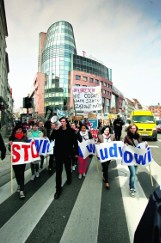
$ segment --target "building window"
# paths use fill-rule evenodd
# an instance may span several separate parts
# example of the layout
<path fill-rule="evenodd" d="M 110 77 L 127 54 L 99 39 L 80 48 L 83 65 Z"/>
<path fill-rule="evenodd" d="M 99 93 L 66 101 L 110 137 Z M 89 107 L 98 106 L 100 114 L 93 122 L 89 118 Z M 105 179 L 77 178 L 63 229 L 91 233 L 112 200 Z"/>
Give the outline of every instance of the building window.
<path fill-rule="evenodd" d="M 87 82 L 88 78 L 85 76 L 83 76 L 83 81 Z"/>
<path fill-rule="evenodd" d="M 76 80 L 80 80 L 81 78 L 81 76 L 80 75 L 76 75 L 75 78 Z"/>
<path fill-rule="evenodd" d="M 90 78 L 89 81 L 91 83 L 93 83 L 93 78 Z"/>
<path fill-rule="evenodd" d="M 97 79 L 95 79 L 95 83 L 98 84 L 99 84 L 99 80 Z"/>

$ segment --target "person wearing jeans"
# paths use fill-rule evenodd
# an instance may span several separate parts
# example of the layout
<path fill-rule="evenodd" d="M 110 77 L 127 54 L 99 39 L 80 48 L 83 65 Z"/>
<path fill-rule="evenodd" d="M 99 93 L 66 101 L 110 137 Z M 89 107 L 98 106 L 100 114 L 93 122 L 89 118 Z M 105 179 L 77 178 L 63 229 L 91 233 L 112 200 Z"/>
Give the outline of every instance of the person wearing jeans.
<path fill-rule="evenodd" d="M 129 186 L 131 190 L 133 189 L 135 193 L 135 181 L 137 169 L 137 166 L 128 166 L 130 173 Z"/>
<path fill-rule="evenodd" d="M 138 132 L 138 127 L 134 124 L 130 124 L 127 128 L 127 134 L 124 139 L 124 143 L 127 145 L 131 145 L 132 146 L 137 147 L 138 144 L 142 142 L 142 139 Z M 128 166 L 130 173 L 129 181 L 130 195 L 131 197 L 135 197 L 135 191 L 136 193 L 135 184 L 135 180 L 136 176 L 137 166 L 131 165 L 132 166 Z"/>
<path fill-rule="evenodd" d="M 32 129 L 28 130 L 27 133 L 27 137 L 30 139 L 38 138 L 43 137 L 43 132 L 38 129 L 38 124 L 36 123 L 34 123 L 32 127 Z M 39 176 L 39 165 L 40 161 L 38 160 L 30 163 L 32 177 L 31 175 L 31 181 L 34 181 L 35 177 L 38 178 Z"/>
<path fill-rule="evenodd" d="M 101 131 L 101 134 L 98 135 L 98 143 L 107 143 L 111 142 L 115 140 L 114 134 L 111 134 L 111 130 L 110 126 L 104 126 Z M 108 173 L 109 163 L 110 165 L 111 160 L 107 160 L 109 161 L 106 161 L 102 163 L 101 163 L 103 175 L 103 180 L 105 184 L 105 188 L 108 189 L 110 188 Z"/>

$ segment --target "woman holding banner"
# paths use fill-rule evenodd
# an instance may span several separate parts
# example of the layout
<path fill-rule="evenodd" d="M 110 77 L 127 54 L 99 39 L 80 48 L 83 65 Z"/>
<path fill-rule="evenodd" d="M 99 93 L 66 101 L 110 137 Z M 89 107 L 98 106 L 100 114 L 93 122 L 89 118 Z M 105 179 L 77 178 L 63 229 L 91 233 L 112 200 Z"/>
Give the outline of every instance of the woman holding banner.
<path fill-rule="evenodd" d="M 78 156 L 78 171 L 79 175 L 78 178 L 81 179 L 82 179 L 82 175 L 83 176 L 85 177 L 87 169 L 88 163 L 88 157 L 84 158 L 83 158 L 80 156 Z M 77 135 L 78 139 L 78 141 L 82 142 L 87 140 L 89 139 L 93 139 L 91 132 L 89 131 L 86 125 L 83 124 L 80 126 L 80 130 Z"/>
<path fill-rule="evenodd" d="M 22 164 L 16 165 L 13 165 L 13 169 L 15 174 L 15 177 L 18 185 L 17 192 L 21 193 L 19 195 L 20 199 L 21 199 L 25 198 L 24 189 L 24 178 L 26 163 Z M 9 138 L 9 151 L 11 146 L 13 142 L 27 142 L 27 138 L 25 134 L 24 134 L 22 129 L 23 129 L 21 125 L 17 125 L 13 130 L 12 134 Z"/>
<path fill-rule="evenodd" d="M 124 139 L 124 143 L 127 145 L 130 145 L 135 147 L 140 143 L 142 142 L 142 139 L 138 132 L 138 127 L 134 124 L 130 124 L 127 128 L 127 134 Z M 131 197 L 135 197 L 135 191 L 136 193 L 135 186 L 135 180 L 137 168 L 137 166 L 131 165 L 132 166 L 128 166 L 130 173 L 129 183 L 130 191 L 130 195 Z"/>
<path fill-rule="evenodd" d="M 43 132 L 39 130 L 39 127 L 37 123 L 34 123 L 32 127 L 32 129 L 27 131 L 27 137 L 30 139 L 39 138 L 43 137 Z M 33 181 L 34 181 L 35 177 L 38 178 L 39 176 L 39 163 L 40 161 L 38 160 L 30 163 L 31 171 L 32 175 L 30 180 Z"/>
<path fill-rule="evenodd" d="M 104 126 L 101 131 L 102 131 L 102 134 L 99 134 L 98 137 L 98 143 L 104 143 L 111 142 L 115 140 L 114 134 L 111 134 L 111 128 L 108 126 Z M 103 175 L 103 180 L 105 183 L 105 188 L 108 189 L 110 188 L 108 173 L 108 171 L 109 165 L 111 160 L 107 160 L 109 161 L 106 161 L 102 163 L 101 162 Z"/>

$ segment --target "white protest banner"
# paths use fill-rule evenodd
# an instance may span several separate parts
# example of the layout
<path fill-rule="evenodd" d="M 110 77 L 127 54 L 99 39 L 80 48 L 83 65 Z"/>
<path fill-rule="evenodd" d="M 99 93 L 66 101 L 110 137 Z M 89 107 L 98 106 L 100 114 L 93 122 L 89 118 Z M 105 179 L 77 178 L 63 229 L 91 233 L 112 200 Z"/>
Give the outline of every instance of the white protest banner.
<path fill-rule="evenodd" d="M 146 147 L 144 143 L 139 144 L 138 147 L 134 147 L 129 145 L 128 146 L 121 141 L 112 141 L 114 142 L 96 144 L 95 145 L 94 140 L 90 139 L 91 140 L 84 141 L 80 143 L 78 141 L 79 149 L 79 155 L 84 158 L 85 158 L 91 154 L 96 155 L 98 159 L 101 163 L 105 162 L 109 160 L 120 159 L 122 160 L 122 164 L 127 165 L 137 165 L 146 166 L 150 164 L 150 163 L 154 161 L 152 157 L 152 155 L 150 147 Z"/>
<path fill-rule="evenodd" d="M 101 90 L 101 86 L 92 86 L 88 87 L 80 86 L 73 86 L 73 94 L 75 106 L 75 110 L 78 111 L 85 111 L 89 112 L 92 111 L 101 110 L 102 108 L 102 99 Z"/>
<path fill-rule="evenodd" d="M 121 141 L 112 141 L 114 142 L 104 143 L 96 144 L 96 154 L 98 159 L 101 163 L 106 161 L 109 160 L 118 159 L 122 159 L 122 149 L 124 145 L 125 144 Z"/>
<path fill-rule="evenodd" d="M 93 139 L 89 139 L 89 140 L 84 141 L 80 143 L 79 141 L 78 143 L 79 155 L 84 158 L 85 158 L 90 155 L 95 155 L 95 143 Z"/>
<path fill-rule="evenodd" d="M 124 145 L 123 150 L 122 163 L 128 165 L 137 165 L 146 166 L 150 164 L 150 163 L 154 161 L 152 157 L 151 151 L 150 147 L 146 147 L 144 145 L 142 146 L 142 145 L 138 147 L 134 147 L 129 145 Z M 145 148 L 139 148 L 141 147 L 145 147 Z"/>
<path fill-rule="evenodd" d="M 13 142 L 12 146 L 11 147 L 11 161 L 12 165 L 16 165 L 20 164 L 29 163 L 40 159 L 40 157 L 36 149 L 35 143 L 36 142 L 32 141 L 29 143 L 17 142 Z"/>
<path fill-rule="evenodd" d="M 47 138 L 42 138 L 44 137 L 38 138 L 37 137 L 29 139 L 30 142 L 33 139 L 35 141 L 35 145 L 37 150 L 39 154 L 40 155 L 41 155 L 45 156 L 49 154 L 53 154 L 53 150 L 54 142 L 49 142 L 51 141 Z"/>

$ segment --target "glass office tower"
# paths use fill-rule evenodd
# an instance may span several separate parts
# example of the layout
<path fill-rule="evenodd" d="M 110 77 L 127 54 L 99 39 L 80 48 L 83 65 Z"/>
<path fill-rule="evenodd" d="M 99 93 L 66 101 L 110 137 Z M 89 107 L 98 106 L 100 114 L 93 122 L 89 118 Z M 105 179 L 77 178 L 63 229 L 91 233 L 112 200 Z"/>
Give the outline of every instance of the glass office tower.
<path fill-rule="evenodd" d="M 45 73 L 45 78 L 44 101 L 44 105 L 46 109 L 48 108 L 53 110 L 61 109 L 65 110 L 67 109 L 69 94 L 69 72 L 71 71 L 73 59 L 72 56 L 77 53 L 73 30 L 71 24 L 65 21 L 59 21 L 50 26 L 46 34 L 44 46 L 42 54 L 42 72 Z"/>

